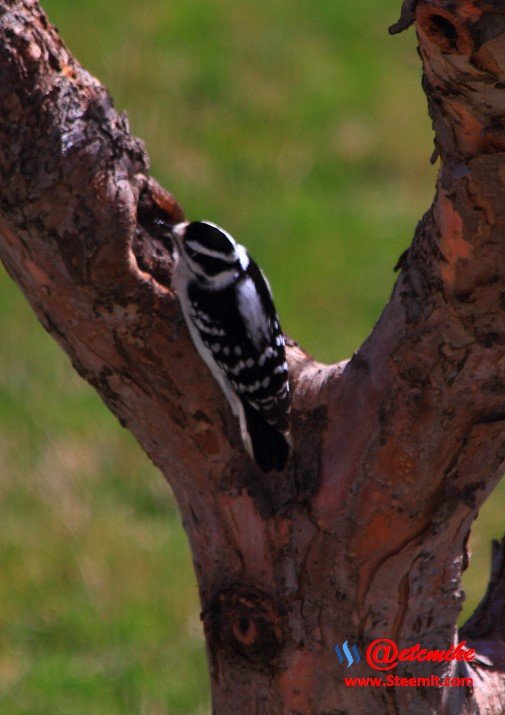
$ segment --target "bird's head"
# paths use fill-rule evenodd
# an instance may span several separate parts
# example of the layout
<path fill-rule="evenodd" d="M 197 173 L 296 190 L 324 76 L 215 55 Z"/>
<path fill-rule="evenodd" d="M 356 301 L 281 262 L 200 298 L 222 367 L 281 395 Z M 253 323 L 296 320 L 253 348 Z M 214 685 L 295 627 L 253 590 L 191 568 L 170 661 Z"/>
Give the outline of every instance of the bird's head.
<path fill-rule="evenodd" d="M 197 281 L 211 288 L 221 288 L 234 281 L 247 267 L 249 260 L 245 251 L 227 231 L 208 221 L 196 221 L 176 224 L 171 231 L 176 245 L 178 260 L 182 260 L 187 268 L 194 276 Z"/>

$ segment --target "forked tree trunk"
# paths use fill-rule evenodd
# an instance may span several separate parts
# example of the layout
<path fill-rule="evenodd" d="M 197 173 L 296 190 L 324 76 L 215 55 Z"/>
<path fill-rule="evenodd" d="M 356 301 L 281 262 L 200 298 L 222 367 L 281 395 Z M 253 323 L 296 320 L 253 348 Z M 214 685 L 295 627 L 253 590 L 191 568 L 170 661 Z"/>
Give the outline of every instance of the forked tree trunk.
<path fill-rule="evenodd" d="M 505 572 L 503 547 L 496 546 L 493 578 L 487 597 L 460 637 L 454 631 L 461 604 L 460 576 L 466 562 L 466 539 L 478 509 L 501 475 L 505 456 L 504 248 L 505 228 L 505 11 L 500 0 L 437 0 L 405 3 L 397 31 L 415 22 L 424 69 L 424 81 L 441 161 L 434 204 L 419 223 L 411 248 L 402 258 L 395 291 L 371 335 L 348 363 L 323 367 L 292 344 L 288 351 L 294 402 L 294 458 L 285 474 L 262 476 L 243 452 L 235 420 L 189 340 L 170 286 L 171 259 L 156 233 L 155 217 L 182 218 L 176 201 L 150 178 L 143 144 L 129 135 L 125 117 L 117 114 L 105 89 L 76 63 L 35 0 L 0 0 L 0 256 L 45 327 L 69 354 L 76 369 L 93 386 L 168 479 L 177 497 L 191 544 L 200 590 L 216 714 L 238 714 L 504 713 L 505 709 Z M 390 672 L 397 675 L 453 674 L 474 677 L 474 688 L 348 688 L 343 675 L 377 675 L 365 661 L 346 671 L 333 649 L 346 640 L 363 654 L 372 639 L 391 638 L 404 648 L 416 644 L 443 649 L 463 636 L 483 656 L 472 664 L 406 662 Z"/>

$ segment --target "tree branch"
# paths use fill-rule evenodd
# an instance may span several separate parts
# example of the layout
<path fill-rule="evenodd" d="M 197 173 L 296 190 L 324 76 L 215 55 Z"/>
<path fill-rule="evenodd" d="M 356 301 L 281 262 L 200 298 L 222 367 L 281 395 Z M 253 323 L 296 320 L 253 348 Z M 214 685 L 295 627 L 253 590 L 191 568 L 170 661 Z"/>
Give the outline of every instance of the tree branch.
<path fill-rule="evenodd" d="M 455 623 L 461 605 L 460 574 L 466 560 L 466 537 L 478 509 L 502 473 L 505 456 L 505 378 L 503 302 L 504 168 L 503 90 L 505 17 L 496 2 L 417 2 L 415 12 L 427 97 L 442 161 L 434 204 L 420 223 L 391 298 L 371 336 L 348 363 L 328 367 L 316 363 L 291 342 L 288 351 L 292 387 L 295 456 L 285 474 L 262 476 L 243 452 L 235 420 L 191 344 L 170 286 L 171 259 L 156 229 L 156 217 L 178 222 L 183 214 L 175 199 L 149 176 L 144 146 L 129 134 L 125 116 L 117 114 L 105 89 L 77 64 L 34 0 L 0 0 L 0 256 L 44 325 L 168 479 L 176 495 L 191 544 L 199 585 L 212 674 L 214 706 L 217 713 L 458 712 L 503 712 L 503 632 L 478 630 L 496 610 L 496 598 L 489 598 L 467 634 L 483 652 L 474 666 L 474 690 L 345 688 L 332 646 L 349 638 L 363 648 L 375 637 L 395 638 L 401 648 L 421 642 L 429 648 L 447 648 L 455 636 Z M 452 663 L 411 663 L 400 665 L 397 674 L 455 674 Z M 403 26 L 409 24 L 415 7 L 407 3 Z M 370 675 L 365 663 L 352 673 Z"/>

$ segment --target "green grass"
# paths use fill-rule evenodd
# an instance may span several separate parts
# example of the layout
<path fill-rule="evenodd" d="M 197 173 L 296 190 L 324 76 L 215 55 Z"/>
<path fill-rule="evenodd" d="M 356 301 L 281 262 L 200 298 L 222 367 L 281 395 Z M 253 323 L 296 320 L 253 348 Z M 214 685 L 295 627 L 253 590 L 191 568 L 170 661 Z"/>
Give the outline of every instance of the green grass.
<path fill-rule="evenodd" d="M 398 16 L 399 0 L 348 2 L 217 0 L 108 0 L 46 0 L 45 7 L 79 60 L 108 86 L 119 109 L 127 109 L 133 131 L 146 140 L 154 175 L 176 194 L 191 218 L 207 217 L 223 224 L 244 241 L 269 274 L 285 329 L 318 359 L 331 362 L 349 356 L 370 331 L 393 287 L 395 260 L 410 241 L 417 221 L 432 199 L 435 170 L 427 161 L 433 147 L 412 32 L 390 39 L 386 28 Z M 68 360 L 38 325 L 18 290 L 3 273 L 0 281 L 0 463 L 0 712 L 10 715 L 54 715 L 205 714 L 208 710 L 208 684 L 196 589 L 188 548 L 175 505 L 165 482 L 88 386 L 74 374 Z M 501 535 L 504 488 L 486 506 L 473 539 L 476 561 L 466 580 L 470 611 L 487 581 L 489 539 Z"/>

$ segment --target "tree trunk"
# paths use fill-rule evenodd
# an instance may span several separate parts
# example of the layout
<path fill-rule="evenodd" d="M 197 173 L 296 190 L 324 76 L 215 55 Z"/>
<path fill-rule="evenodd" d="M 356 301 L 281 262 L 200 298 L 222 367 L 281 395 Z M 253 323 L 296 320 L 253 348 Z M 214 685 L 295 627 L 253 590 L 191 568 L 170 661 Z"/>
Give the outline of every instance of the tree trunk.
<path fill-rule="evenodd" d="M 288 350 L 293 397 L 294 457 L 285 474 L 261 475 L 243 451 L 236 423 L 224 399 L 191 344 L 170 285 L 171 259 L 156 229 L 155 219 L 180 220 L 183 212 L 172 196 L 148 176 L 148 162 L 142 143 L 129 135 L 126 118 L 116 112 L 107 91 L 74 60 L 35 0 L 0 0 L 0 256 L 44 325 L 172 484 L 192 547 L 199 585 L 216 714 L 231 714 L 503 713 L 505 709 L 505 547 L 497 544 L 492 578 L 486 598 L 458 637 L 455 625 L 462 601 L 460 578 L 467 559 L 466 540 L 477 511 L 502 474 L 505 451 L 504 251 L 505 221 L 505 15 L 499 0 L 405 1 L 396 32 L 415 21 L 424 73 L 423 79 L 441 161 L 434 204 L 419 223 L 412 245 L 402 258 L 395 290 L 371 336 L 347 363 L 327 367 L 315 362 L 293 343 Z M 373 670 L 363 657 L 370 641 L 391 638 L 402 649 L 416 644 L 440 650 L 463 638 L 478 651 L 473 663 L 407 661 L 384 673 Z M 386 676 L 456 675 L 473 678 L 473 687 L 345 687 L 344 676 Z M 348 670 L 333 648 L 346 642 L 357 647 L 362 661 Z"/>

